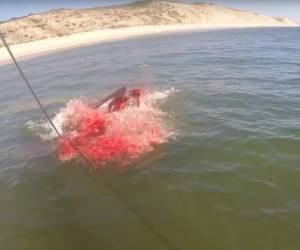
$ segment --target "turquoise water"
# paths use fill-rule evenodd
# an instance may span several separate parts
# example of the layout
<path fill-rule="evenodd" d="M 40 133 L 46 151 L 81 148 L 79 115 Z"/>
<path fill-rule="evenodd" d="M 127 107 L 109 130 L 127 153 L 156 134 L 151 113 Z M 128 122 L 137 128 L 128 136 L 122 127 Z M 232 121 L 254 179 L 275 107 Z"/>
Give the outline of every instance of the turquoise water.
<path fill-rule="evenodd" d="M 197 249 L 232 250 L 236 249 L 293 250 L 300 249 L 300 155 L 300 29 L 237 29 L 233 30 L 186 33 L 147 37 L 91 46 L 57 53 L 25 61 L 21 65 L 52 117 L 69 99 L 80 96 L 99 97 L 104 96 L 122 84 L 130 86 L 152 83 L 156 89 L 169 89 L 174 86 L 177 90 L 162 108 L 171 115 L 177 135 L 166 144 L 156 147 L 155 151 L 140 159 L 123 172 L 107 171 L 90 172 L 85 166 L 77 163 L 62 164 L 57 158 L 54 144 L 42 141 L 27 126 L 28 121 L 39 121 L 43 118 L 12 64 L 0 67 L 0 223 L 0 250 L 71 249 Z"/>

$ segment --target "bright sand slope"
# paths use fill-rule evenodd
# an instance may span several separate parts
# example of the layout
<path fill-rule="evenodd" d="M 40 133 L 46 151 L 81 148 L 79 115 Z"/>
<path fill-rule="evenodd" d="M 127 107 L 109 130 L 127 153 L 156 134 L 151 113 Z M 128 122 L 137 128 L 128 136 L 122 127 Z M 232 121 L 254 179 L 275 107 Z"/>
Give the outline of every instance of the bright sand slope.
<path fill-rule="evenodd" d="M 18 58 L 26 58 L 59 50 L 81 46 L 100 42 L 104 42 L 143 35 L 211 28 L 271 27 L 297 27 L 297 23 L 287 18 L 276 18 L 250 12 L 236 10 L 217 5 L 207 4 L 187 4 L 164 1 L 145 1 L 145 2 L 115 7 L 105 8 L 98 8 L 78 10 L 55 10 L 44 13 L 32 15 L 18 19 L 11 20 L 0 24 L 0 30 L 6 37 L 13 51 Z M 4 63 L 9 62 L 9 56 L 3 47 L 0 50 L 0 63 Z"/>

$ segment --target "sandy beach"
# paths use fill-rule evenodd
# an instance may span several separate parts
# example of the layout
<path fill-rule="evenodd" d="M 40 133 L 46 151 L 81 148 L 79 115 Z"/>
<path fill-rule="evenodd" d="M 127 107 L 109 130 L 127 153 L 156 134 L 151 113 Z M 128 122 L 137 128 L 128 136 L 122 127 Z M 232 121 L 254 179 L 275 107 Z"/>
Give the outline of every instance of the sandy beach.
<path fill-rule="evenodd" d="M 51 53 L 59 51 L 83 46 L 120 40 L 142 36 L 168 33 L 193 31 L 197 30 L 218 29 L 223 27 L 205 27 L 198 25 L 169 25 L 167 26 L 151 26 L 133 27 L 117 29 L 109 29 L 78 33 L 62 37 L 55 37 L 24 43 L 12 45 L 11 49 L 17 58 L 21 60 L 32 58 L 37 56 Z M 0 50 L 0 64 L 6 64 L 11 62 L 11 58 L 4 46 Z"/>
<path fill-rule="evenodd" d="M 55 10 L 8 21 L 0 24 L 0 30 L 5 36 L 13 52 L 18 59 L 26 59 L 40 55 L 62 50 L 93 44 L 147 35 L 198 30 L 234 28 L 269 27 L 294 27 L 299 25 L 297 23 L 287 18 L 277 18 L 246 11 L 242 11 L 211 4 L 187 4 L 164 1 L 154 1 L 146 4 L 133 4 L 116 7 L 106 8 L 98 8 L 78 10 Z M 0 64 L 9 63 L 11 60 L 5 48 L 0 45 Z"/>
<path fill-rule="evenodd" d="M 152 26 L 134 27 L 118 29 L 102 30 L 79 33 L 67 36 L 50 38 L 19 44 L 12 45 L 11 49 L 16 57 L 20 60 L 28 59 L 34 57 L 59 51 L 89 45 L 108 42 L 137 37 L 150 35 L 172 33 L 178 32 L 201 31 L 214 29 L 247 28 L 243 25 L 229 26 L 216 26 L 212 25 L 208 26 L 194 25 L 173 25 L 171 26 Z M 0 50 L 0 64 L 7 64 L 11 62 L 11 58 L 4 46 Z M 249 28 L 257 27 L 248 25 Z"/>

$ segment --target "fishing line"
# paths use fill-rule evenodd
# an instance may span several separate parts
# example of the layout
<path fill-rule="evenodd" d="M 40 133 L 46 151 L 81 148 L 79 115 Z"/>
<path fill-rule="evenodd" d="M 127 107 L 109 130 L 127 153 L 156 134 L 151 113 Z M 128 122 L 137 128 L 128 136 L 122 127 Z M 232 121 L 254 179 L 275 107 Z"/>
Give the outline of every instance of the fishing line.
<path fill-rule="evenodd" d="M 11 57 L 20 74 L 25 83 L 33 96 L 35 100 L 38 104 L 40 108 L 53 128 L 59 137 L 61 137 L 61 135 L 56 127 L 50 118 L 47 112 L 41 103 L 35 92 L 31 86 L 25 75 L 19 65 L 11 50 L 2 33 L 0 33 L 0 36 L 3 43 Z"/>
<path fill-rule="evenodd" d="M 174 250 L 179 248 L 172 245 L 163 235 L 159 234 L 151 224 L 145 219 L 141 216 L 137 210 L 126 201 L 121 195 L 112 183 L 106 178 L 105 184 L 114 194 L 127 208 L 148 230 L 158 239 L 164 244 L 167 249 Z M 60 139 L 63 137 L 51 119 L 49 115 L 44 107 L 38 97 L 25 75 L 18 63 L 7 42 L 2 33 L 0 31 L 0 37 L 9 54 L 20 74 L 26 85 L 37 103 L 39 107 L 42 111 L 50 124 Z M 84 160 L 86 164 L 93 168 L 93 164 L 80 150 L 76 145 L 70 144 L 78 153 L 83 160 Z"/>

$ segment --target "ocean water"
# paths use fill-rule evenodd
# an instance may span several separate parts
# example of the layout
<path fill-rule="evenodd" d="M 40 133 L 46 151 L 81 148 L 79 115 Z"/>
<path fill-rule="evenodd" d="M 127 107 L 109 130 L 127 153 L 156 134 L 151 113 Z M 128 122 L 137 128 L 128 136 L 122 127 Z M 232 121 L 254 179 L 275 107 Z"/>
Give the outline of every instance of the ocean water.
<path fill-rule="evenodd" d="M 63 163 L 58 160 L 55 142 L 43 141 L 27 124 L 38 123 L 44 119 L 13 65 L 0 66 L 0 250 L 107 249 L 178 249 L 251 250 L 255 249 L 272 250 L 300 250 L 300 69 L 300 28 L 271 28 L 267 29 L 246 29 L 220 30 L 152 36 L 84 47 L 51 54 L 20 62 L 22 67 L 52 117 L 71 99 L 80 97 L 93 98 L 103 97 L 121 85 L 132 86 L 144 85 L 150 86 L 158 92 L 176 88 L 161 108 L 172 117 L 171 122 L 176 134 L 166 143 L 159 146 L 122 170 L 109 170 L 91 171 L 79 162 Z"/>

